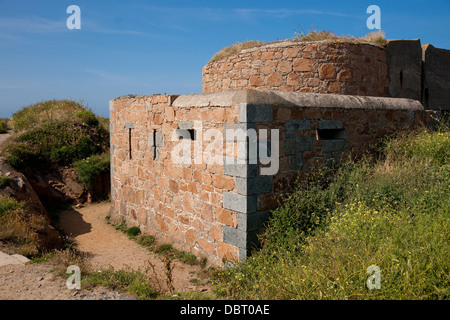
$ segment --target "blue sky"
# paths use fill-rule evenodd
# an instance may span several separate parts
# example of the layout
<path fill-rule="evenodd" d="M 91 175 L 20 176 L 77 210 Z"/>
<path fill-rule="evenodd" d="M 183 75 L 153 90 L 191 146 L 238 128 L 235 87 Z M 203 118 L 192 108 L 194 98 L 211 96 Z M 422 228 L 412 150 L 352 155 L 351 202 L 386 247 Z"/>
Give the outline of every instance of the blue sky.
<path fill-rule="evenodd" d="M 201 92 L 201 70 L 214 54 L 223 47 L 239 41 L 252 40 L 271 41 L 292 38 L 295 32 L 302 29 L 307 31 L 311 28 L 332 30 L 339 34 L 361 36 L 370 32 L 366 25 L 368 5 L 376 4 L 381 8 L 382 27 L 388 39 L 421 39 L 422 44 L 430 43 L 437 47 L 450 49 L 450 0 L 370 1 L 359 0 L 337 1 L 280 1 L 232 1 L 200 0 L 171 1 L 63 0 L 44 1 L 30 0 L 0 0 L 0 117 L 9 117 L 20 108 L 36 102 L 52 99 L 73 99 L 83 103 L 102 116 L 108 116 L 108 100 L 127 94 L 152 94 L 156 93 L 183 94 Z M 81 30 L 69 30 L 66 26 L 66 21 L 69 16 L 66 12 L 68 5 L 78 5 L 81 10 Z"/>

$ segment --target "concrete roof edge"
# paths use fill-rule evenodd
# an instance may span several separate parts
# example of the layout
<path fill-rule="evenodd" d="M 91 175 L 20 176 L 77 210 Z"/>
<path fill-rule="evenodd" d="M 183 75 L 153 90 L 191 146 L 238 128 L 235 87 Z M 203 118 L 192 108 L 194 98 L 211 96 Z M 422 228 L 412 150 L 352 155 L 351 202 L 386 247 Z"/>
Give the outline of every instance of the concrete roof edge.
<path fill-rule="evenodd" d="M 292 92 L 268 91 L 264 93 L 266 104 L 275 104 L 288 106 L 305 107 L 343 108 L 346 109 L 377 109 L 384 110 L 388 109 L 397 110 L 423 110 L 423 106 L 419 101 L 410 99 L 380 97 L 358 96 L 346 95 L 324 94 Z M 248 103 L 255 104 L 254 102 L 260 102 L 250 96 Z M 261 101 L 262 96 L 260 96 Z"/>
<path fill-rule="evenodd" d="M 232 106 L 235 100 L 245 100 L 245 97 L 242 97 L 242 91 L 222 91 L 224 92 L 210 93 L 197 93 L 185 95 L 181 95 L 173 101 L 172 106 L 177 107 L 207 107 L 214 106 L 219 107 Z M 242 98 L 234 98 L 237 94 Z"/>
<path fill-rule="evenodd" d="M 384 110 L 388 109 L 395 110 L 424 110 L 423 106 L 419 101 L 410 99 L 343 95 L 293 92 L 289 92 L 265 90 L 256 90 L 249 89 L 245 90 L 226 91 L 214 93 L 196 93 L 177 96 L 171 105 L 175 107 L 228 107 L 242 103 L 254 105 L 276 105 L 290 107 L 314 107 L 333 108 L 356 109 L 377 109 Z"/>

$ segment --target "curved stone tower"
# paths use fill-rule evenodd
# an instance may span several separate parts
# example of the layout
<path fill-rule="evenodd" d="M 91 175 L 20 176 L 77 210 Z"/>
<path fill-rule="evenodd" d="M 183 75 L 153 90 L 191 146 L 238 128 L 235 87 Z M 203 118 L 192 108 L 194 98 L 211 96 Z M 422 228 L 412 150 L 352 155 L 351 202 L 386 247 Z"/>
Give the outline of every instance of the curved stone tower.
<path fill-rule="evenodd" d="M 309 42 L 287 41 L 274 43 L 241 51 L 240 53 L 225 58 L 219 61 L 208 63 L 203 69 L 203 92 L 207 93 L 246 89 L 286 91 L 316 93 L 325 93 L 370 96 L 386 96 L 389 82 L 386 49 L 378 45 L 353 41 L 331 40 Z"/>

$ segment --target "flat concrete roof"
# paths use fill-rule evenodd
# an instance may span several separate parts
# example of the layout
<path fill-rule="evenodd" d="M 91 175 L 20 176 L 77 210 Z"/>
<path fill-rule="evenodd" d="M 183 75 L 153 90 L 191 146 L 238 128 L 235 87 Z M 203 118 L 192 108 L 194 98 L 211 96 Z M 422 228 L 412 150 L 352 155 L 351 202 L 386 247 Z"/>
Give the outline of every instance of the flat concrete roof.
<path fill-rule="evenodd" d="M 180 95 L 174 100 L 172 105 L 176 107 L 210 107 L 215 106 L 220 107 L 236 105 L 241 103 L 255 105 L 277 105 L 287 107 L 310 107 L 333 108 L 356 109 L 402 110 L 424 110 L 423 106 L 419 101 L 410 99 L 398 98 L 375 97 L 328 94 L 303 93 L 299 92 L 288 92 L 264 90 L 239 90 L 214 93 L 198 93 L 186 95 Z"/>

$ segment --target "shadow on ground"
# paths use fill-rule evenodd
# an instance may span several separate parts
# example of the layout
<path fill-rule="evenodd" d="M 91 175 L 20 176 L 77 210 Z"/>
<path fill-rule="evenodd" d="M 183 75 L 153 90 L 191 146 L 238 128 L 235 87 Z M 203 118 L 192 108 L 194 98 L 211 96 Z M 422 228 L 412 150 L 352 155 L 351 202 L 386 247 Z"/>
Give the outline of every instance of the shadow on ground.
<path fill-rule="evenodd" d="M 59 213 L 59 220 L 58 225 L 63 231 L 67 235 L 71 237 L 76 237 L 90 232 L 92 228 L 92 224 L 83 220 L 83 217 L 80 212 L 77 211 L 72 208 L 69 208 L 64 210 Z"/>

